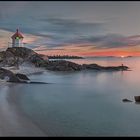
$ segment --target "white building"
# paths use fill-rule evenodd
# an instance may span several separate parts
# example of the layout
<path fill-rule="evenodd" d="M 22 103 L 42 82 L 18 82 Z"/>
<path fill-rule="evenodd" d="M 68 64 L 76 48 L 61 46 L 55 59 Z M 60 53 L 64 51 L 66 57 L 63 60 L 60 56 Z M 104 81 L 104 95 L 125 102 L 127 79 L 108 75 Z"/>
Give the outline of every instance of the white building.
<path fill-rule="evenodd" d="M 23 42 L 22 42 L 24 37 L 22 35 L 19 31 L 18 29 L 17 29 L 15 34 L 11 37 L 12 39 L 12 47 L 23 47 Z"/>

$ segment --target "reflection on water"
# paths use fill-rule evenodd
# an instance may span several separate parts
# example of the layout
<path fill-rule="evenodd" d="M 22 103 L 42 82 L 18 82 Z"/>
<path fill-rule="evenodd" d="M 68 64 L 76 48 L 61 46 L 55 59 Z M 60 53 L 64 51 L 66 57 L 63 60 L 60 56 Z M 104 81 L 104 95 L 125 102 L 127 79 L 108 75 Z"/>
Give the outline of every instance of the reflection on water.
<path fill-rule="evenodd" d="M 106 66 L 111 65 L 119 65 L 123 64 L 129 66 L 133 71 L 105 72 L 100 72 L 86 71 L 71 73 L 47 72 L 41 75 L 36 75 L 29 77 L 35 81 L 41 81 L 53 83 L 54 84 L 42 85 L 23 85 L 19 90 L 21 91 L 20 98 L 22 107 L 26 114 L 34 121 L 50 136 L 140 136 L 140 131 L 139 127 L 140 121 L 140 105 L 136 105 L 134 101 L 134 96 L 140 95 L 140 73 L 140 58 L 124 58 L 123 61 L 118 58 L 109 58 L 105 59 L 96 58 L 90 59 L 74 60 L 74 62 L 79 63 L 95 63 Z M 132 103 L 126 103 L 122 102 L 123 97 L 129 99 L 133 101 Z"/>

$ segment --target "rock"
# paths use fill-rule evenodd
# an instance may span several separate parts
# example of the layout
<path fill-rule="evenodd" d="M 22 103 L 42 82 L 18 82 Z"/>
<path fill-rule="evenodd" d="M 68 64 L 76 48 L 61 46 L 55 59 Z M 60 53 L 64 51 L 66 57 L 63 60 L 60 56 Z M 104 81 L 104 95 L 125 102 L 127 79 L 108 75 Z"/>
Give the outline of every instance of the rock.
<path fill-rule="evenodd" d="M 13 48 L 8 48 L 6 51 L 0 52 L 0 67 L 11 66 L 16 66 L 18 69 L 18 66 L 23 64 L 26 63 L 32 64 L 37 67 L 43 67 L 47 69 L 47 70 L 58 71 L 73 71 L 88 70 L 106 71 L 113 71 L 128 70 L 128 67 L 123 65 L 119 66 L 106 67 L 95 64 L 82 64 L 84 65 L 77 64 L 73 62 L 62 60 L 49 61 L 45 55 L 45 57 L 37 53 L 32 50 L 25 47 L 11 47 Z"/>
<path fill-rule="evenodd" d="M 5 81 L 12 82 L 20 82 L 20 81 L 13 72 L 10 71 L 2 68 L 0 68 L 0 79 L 7 80 Z"/>
<path fill-rule="evenodd" d="M 8 70 L 1 68 L 0 69 L 0 79 L 2 79 L 8 82 L 12 82 L 21 83 L 26 82 L 30 80 L 26 75 L 18 73 L 19 74 L 14 74 L 14 73 Z"/>
<path fill-rule="evenodd" d="M 15 76 L 22 80 L 30 80 L 27 76 L 23 74 L 18 73 L 14 75 L 17 75 Z"/>
<path fill-rule="evenodd" d="M 84 64 L 82 65 L 84 69 L 88 69 L 102 71 L 100 70 L 107 71 L 117 71 L 124 70 L 128 70 L 128 67 L 126 66 L 121 66 L 123 65 L 119 66 L 108 66 L 106 67 L 95 64 Z"/>
<path fill-rule="evenodd" d="M 32 50 L 25 47 L 14 47 L 12 48 L 8 48 L 7 50 L 0 53 L 0 66 L 15 66 L 20 65 L 25 62 L 31 63 L 38 67 L 45 67 L 48 62 L 48 61 L 46 58 L 45 60 L 38 54 Z"/>
<path fill-rule="evenodd" d="M 140 102 L 140 96 L 134 96 L 135 102 Z"/>
<path fill-rule="evenodd" d="M 131 100 L 124 98 L 126 99 L 121 100 L 124 102 L 133 102 Z"/>
<path fill-rule="evenodd" d="M 101 70 L 102 68 L 102 67 L 96 64 L 84 64 L 82 65 L 84 69 L 88 69 L 97 70 Z"/>
<path fill-rule="evenodd" d="M 89 69 L 87 70 L 91 69 L 92 70 L 102 71 L 100 70 L 104 71 L 102 70 L 107 71 L 117 71 L 122 70 L 126 70 L 129 68 L 126 66 L 122 66 L 106 67 L 95 64 L 86 64 L 80 65 L 69 61 L 61 60 L 56 60 L 54 61 L 49 61 L 46 66 L 46 69 L 54 71 L 77 71 Z"/>
<path fill-rule="evenodd" d="M 43 58 L 38 55 L 34 54 L 35 55 L 31 55 L 28 59 L 27 61 L 32 63 L 37 67 L 46 67 L 48 65 L 48 61 L 44 60 Z"/>
<path fill-rule="evenodd" d="M 62 60 L 58 60 L 54 61 L 48 61 L 50 62 L 46 65 L 46 69 L 54 71 L 78 71 L 82 70 L 82 66 L 78 64 L 68 61 Z"/>

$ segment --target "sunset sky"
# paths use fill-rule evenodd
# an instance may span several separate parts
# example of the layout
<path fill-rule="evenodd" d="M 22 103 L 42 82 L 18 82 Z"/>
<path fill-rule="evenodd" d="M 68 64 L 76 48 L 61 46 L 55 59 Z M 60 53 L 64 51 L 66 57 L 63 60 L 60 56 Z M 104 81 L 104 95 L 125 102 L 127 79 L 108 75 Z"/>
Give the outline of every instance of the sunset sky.
<path fill-rule="evenodd" d="M 25 46 L 35 50 L 39 53 L 50 55 L 58 54 L 59 55 L 67 55 L 90 56 L 126 56 L 130 55 L 135 56 L 140 56 L 140 1 L 135 2 L 131 1 L 129 2 L 113 1 L 107 2 L 88 1 L 90 2 L 82 1 L 70 1 L 66 2 L 62 1 L 55 2 L 55 1 L 50 2 L 30 1 L 16 1 L 8 2 L 0 1 L 0 49 L 2 50 L 8 47 L 8 42 L 11 42 L 11 37 L 17 28 L 23 33 Z"/>

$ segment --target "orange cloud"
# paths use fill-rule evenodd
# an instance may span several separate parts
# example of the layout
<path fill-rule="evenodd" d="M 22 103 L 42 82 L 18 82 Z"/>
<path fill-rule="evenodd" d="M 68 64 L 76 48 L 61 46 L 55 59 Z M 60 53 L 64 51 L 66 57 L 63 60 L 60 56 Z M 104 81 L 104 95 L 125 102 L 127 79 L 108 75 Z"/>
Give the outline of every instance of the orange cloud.
<path fill-rule="evenodd" d="M 47 42 L 45 46 L 41 45 L 33 50 L 41 54 L 50 55 L 70 55 L 87 56 L 123 56 L 130 56 L 128 55 L 135 56 L 140 56 L 140 46 L 138 45 L 133 46 L 129 47 L 130 46 L 115 48 L 101 48 L 94 45 L 90 43 L 86 43 L 70 44 L 62 46 L 60 46 L 52 48 L 47 48 Z M 6 49 L 8 46 L 8 42 L 11 42 L 11 37 L 13 34 L 13 32 L 8 31 L 0 29 L 0 49 Z M 23 42 L 29 44 L 31 44 L 36 42 L 42 38 L 43 37 L 39 36 L 28 34 L 22 34 L 24 35 L 24 39 Z M 134 40 L 139 40 L 140 36 L 136 35 L 138 36 L 134 36 L 130 38 Z"/>
<path fill-rule="evenodd" d="M 140 50 L 138 46 L 136 46 L 132 48 L 127 47 L 123 48 L 117 48 L 119 49 L 114 48 L 108 49 L 98 49 L 97 47 L 90 45 L 88 47 L 87 43 L 85 47 L 84 48 L 82 44 L 82 48 L 81 46 L 80 48 L 81 44 L 76 45 L 72 44 L 74 45 L 69 45 L 61 47 L 56 47 L 53 49 L 48 49 L 44 47 L 40 47 L 41 50 L 42 48 L 42 51 L 38 51 L 36 50 L 38 53 L 46 55 L 70 55 L 87 56 L 123 56 L 121 55 L 126 56 L 140 56 Z M 43 50 L 44 49 L 46 50 Z"/>

